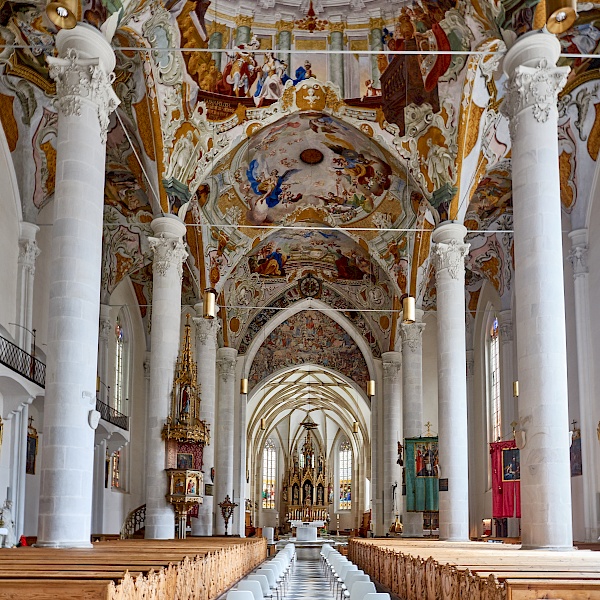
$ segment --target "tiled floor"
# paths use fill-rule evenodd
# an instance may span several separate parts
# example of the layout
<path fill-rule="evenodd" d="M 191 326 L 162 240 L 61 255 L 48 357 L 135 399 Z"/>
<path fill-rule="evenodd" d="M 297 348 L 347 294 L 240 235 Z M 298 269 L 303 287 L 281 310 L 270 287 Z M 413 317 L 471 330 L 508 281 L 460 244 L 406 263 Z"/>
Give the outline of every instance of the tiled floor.
<path fill-rule="evenodd" d="M 302 548 L 296 547 L 297 561 L 294 569 L 292 573 L 284 600 L 334 600 L 334 596 L 329 585 L 329 583 L 320 566 L 320 548 Z"/>

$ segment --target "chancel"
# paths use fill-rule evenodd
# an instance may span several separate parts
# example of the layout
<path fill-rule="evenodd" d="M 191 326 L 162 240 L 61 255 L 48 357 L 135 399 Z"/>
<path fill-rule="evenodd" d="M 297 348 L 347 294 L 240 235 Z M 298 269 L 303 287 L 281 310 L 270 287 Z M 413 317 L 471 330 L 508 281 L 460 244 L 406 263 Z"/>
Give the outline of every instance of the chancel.
<path fill-rule="evenodd" d="M 215 600 L 271 556 L 259 577 L 288 583 L 294 564 L 297 597 L 316 595 L 303 582 L 322 576 L 315 559 L 351 564 L 399 598 L 446 597 L 441 590 L 473 590 L 464 597 L 526 598 L 524 590 L 574 600 L 578 589 L 600 595 L 600 554 L 572 552 L 576 548 L 599 549 L 600 528 L 600 369 L 600 324 L 590 309 L 600 303 L 600 69 L 600 5 L 572 0 L 183 0 L 6 2 L 0 12 L 0 391 L 0 543 L 0 596 L 83 593 L 134 600 L 133 577 L 147 593 Z M 335 593 L 349 593 L 349 583 L 334 569 Z"/>

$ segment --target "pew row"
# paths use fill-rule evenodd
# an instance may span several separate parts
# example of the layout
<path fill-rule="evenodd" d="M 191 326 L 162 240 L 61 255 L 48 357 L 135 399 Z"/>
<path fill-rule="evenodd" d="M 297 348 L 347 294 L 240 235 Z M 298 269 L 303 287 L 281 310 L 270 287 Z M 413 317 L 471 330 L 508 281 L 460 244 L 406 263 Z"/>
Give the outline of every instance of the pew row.
<path fill-rule="evenodd" d="M 552 598 L 566 600 L 600 599 L 600 553 L 587 551 L 561 552 L 522 550 L 515 546 L 501 546 L 475 542 L 459 543 L 418 540 L 354 540 L 349 543 L 349 558 L 385 588 L 405 600 L 467 599 L 472 600 L 531 600 L 535 598 Z"/>
<path fill-rule="evenodd" d="M 182 600 L 213 600 L 266 559 L 267 548 L 265 538 L 246 540 L 236 538 L 193 538 L 186 540 L 132 540 L 97 542 L 89 549 L 60 549 L 38 548 L 0 549 L 0 600 L 6 600 L 26 597 L 31 600 L 47 600 L 59 598 L 71 598 L 75 600 L 139 600 L 151 598 Z"/>

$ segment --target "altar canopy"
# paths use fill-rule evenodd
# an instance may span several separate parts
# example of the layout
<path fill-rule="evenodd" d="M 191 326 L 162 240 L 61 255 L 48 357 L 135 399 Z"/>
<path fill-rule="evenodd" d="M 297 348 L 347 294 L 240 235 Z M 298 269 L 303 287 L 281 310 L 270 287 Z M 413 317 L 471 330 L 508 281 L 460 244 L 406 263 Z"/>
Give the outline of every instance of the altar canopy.
<path fill-rule="evenodd" d="M 419 438 L 405 438 L 405 470 L 406 492 L 406 509 L 410 512 L 438 511 L 438 479 L 439 475 L 438 464 L 438 437 L 421 437 Z"/>
<path fill-rule="evenodd" d="M 520 492 L 520 453 L 514 439 L 490 443 L 490 451 L 492 471 L 492 499 L 493 509 L 492 514 L 493 518 L 521 517 Z"/>

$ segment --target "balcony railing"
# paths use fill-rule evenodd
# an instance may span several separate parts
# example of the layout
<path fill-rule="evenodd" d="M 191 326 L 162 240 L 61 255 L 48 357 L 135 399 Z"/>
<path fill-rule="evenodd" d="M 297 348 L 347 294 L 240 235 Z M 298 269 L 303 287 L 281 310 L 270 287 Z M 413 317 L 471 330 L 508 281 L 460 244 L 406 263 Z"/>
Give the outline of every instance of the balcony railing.
<path fill-rule="evenodd" d="M 96 398 L 96 410 L 101 413 L 102 419 L 127 431 L 129 430 L 129 418 L 125 415 Z"/>
<path fill-rule="evenodd" d="M 46 365 L 36 358 L 5 338 L 0 336 L 0 363 L 18 373 L 27 379 L 35 383 L 45 389 L 45 383 Z"/>

